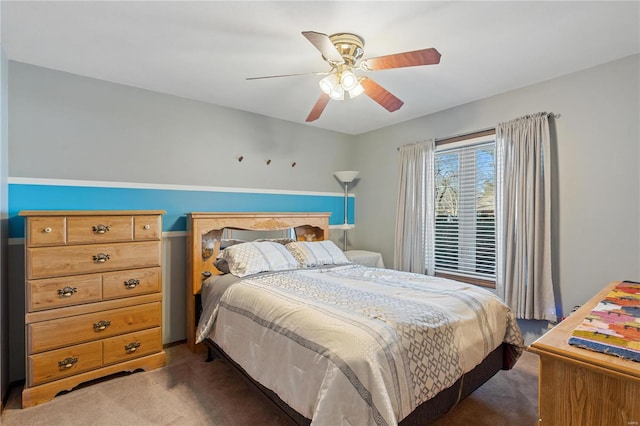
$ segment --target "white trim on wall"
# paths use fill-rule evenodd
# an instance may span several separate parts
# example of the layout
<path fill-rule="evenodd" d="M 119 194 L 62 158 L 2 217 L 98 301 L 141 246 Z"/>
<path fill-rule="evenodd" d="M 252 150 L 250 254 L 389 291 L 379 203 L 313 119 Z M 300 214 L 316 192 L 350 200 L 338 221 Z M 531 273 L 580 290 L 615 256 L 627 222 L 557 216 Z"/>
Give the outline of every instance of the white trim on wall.
<path fill-rule="evenodd" d="M 63 186 L 116 188 L 137 189 L 174 190 L 183 191 L 227 192 L 242 193 L 249 193 L 272 194 L 295 195 L 334 196 L 344 196 L 344 192 L 297 191 L 270 189 L 248 188 L 225 187 L 190 185 L 146 183 L 82 180 L 21 177 L 8 177 L 8 184 L 40 185 Z M 353 193 L 348 195 L 353 197 Z"/>

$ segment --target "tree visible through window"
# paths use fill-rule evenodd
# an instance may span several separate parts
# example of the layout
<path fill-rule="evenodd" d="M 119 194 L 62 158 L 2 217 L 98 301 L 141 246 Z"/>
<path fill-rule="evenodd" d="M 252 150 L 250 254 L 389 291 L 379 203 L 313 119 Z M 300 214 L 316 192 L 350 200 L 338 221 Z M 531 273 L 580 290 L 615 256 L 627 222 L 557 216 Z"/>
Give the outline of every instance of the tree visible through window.
<path fill-rule="evenodd" d="M 486 138 L 480 143 L 476 142 L 460 146 L 458 142 L 454 148 L 439 147 L 435 155 L 435 273 L 452 273 L 483 280 L 495 281 L 496 261 L 495 189 L 496 185 L 495 160 L 495 141 L 491 137 L 489 143 Z"/>

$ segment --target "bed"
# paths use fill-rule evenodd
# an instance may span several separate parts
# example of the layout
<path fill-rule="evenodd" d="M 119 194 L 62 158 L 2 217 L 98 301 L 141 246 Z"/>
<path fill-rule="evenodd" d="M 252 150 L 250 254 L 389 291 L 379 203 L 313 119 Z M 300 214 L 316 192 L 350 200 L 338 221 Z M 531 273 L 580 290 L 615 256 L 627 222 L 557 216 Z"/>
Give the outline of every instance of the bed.
<path fill-rule="evenodd" d="M 511 368 L 523 350 L 523 340 L 512 312 L 490 292 L 474 286 L 445 279 L 352 264 L 328 238 L 328 213 L 189 213 L 188 218 L 187 341 L 191 350 L 208 349 L 210 353 L 226 359 L 297 424 L 426 425 L 446 412 L 501 369 Z M 296 231 L 292 242 L 266 241 L 233 245 L 220 252 L 224 229 L 268 231 L 291 229 Z"/>

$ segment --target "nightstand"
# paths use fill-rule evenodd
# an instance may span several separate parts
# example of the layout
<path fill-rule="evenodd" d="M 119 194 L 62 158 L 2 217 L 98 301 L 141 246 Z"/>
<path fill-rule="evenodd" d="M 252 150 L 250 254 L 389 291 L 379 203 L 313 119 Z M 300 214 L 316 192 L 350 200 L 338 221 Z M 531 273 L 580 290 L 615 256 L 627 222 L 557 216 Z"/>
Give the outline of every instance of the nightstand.
<path fill-rule="evenodd" d="M 361 250 L 349 250 L 344 252 L 344 253 L 348 260 L 354 263 L 369 267 L 385 268 L 382 256 L 380 253 L 376 252 Z"/>

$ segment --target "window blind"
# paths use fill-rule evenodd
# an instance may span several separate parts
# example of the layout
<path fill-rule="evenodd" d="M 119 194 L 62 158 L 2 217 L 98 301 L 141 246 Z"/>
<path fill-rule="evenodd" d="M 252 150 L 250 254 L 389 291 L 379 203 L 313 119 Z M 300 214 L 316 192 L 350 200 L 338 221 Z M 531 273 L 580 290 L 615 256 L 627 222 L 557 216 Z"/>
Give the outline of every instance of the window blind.
<path fill-rule="evenodd" d="M 439 150 L 435 156 L 435 272 L 453 273 L 474 278 L 495 280 L 496 262 L 495 190 L 496 184 L 495 161 L 495 140 L 459 147 Z"/>

